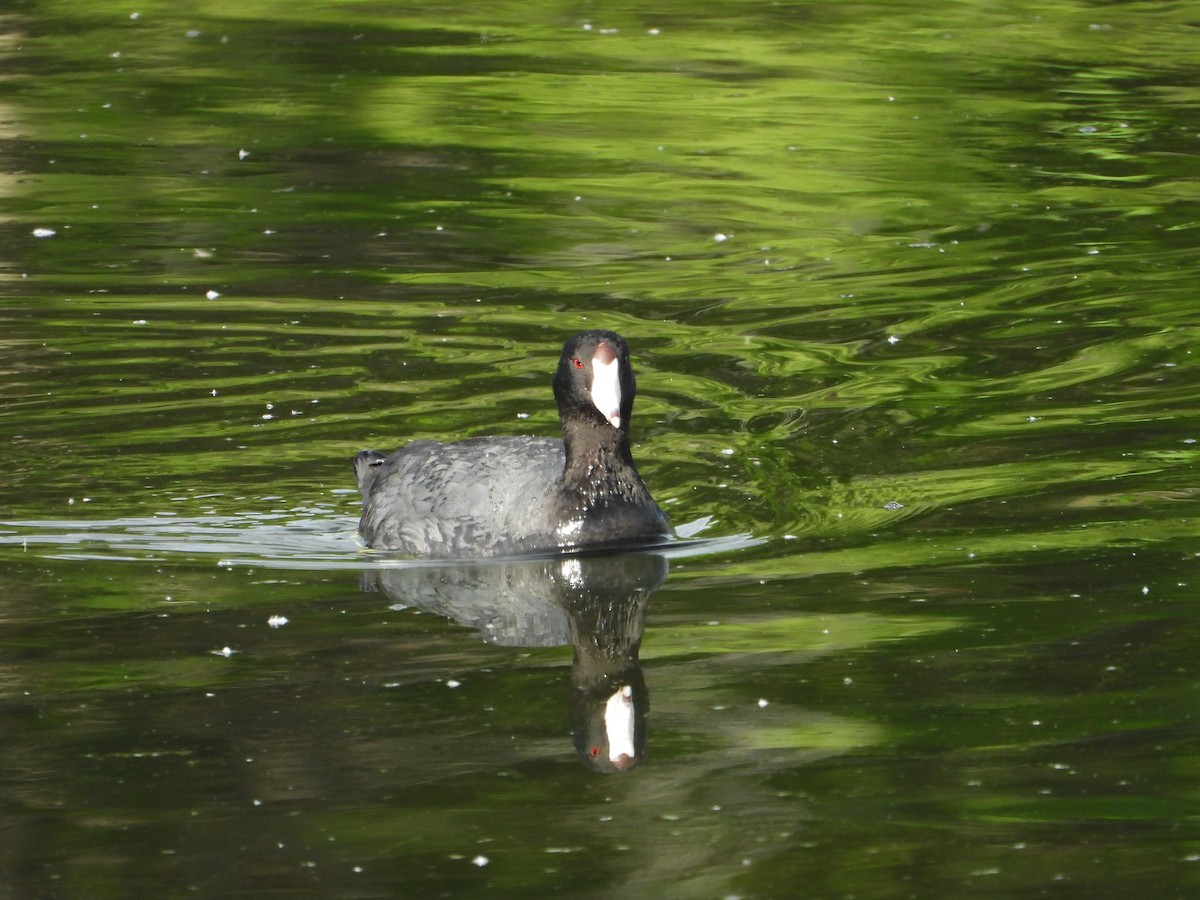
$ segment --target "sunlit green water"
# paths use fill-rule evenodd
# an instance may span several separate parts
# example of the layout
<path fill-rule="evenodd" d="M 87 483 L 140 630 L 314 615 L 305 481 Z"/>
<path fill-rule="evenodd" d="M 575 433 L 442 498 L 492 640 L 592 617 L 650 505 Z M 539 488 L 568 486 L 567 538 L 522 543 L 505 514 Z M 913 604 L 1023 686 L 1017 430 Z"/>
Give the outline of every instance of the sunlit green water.
<path fill-rule="evenodd" d="M 0 897 L 262 896 L 679 897 L 1193 896 L 1198 887 L 1195 291 L 1200 109 L 1193 14 L 1184 5 L 494 5 L 484 12 L 340 3 L 16 4 L 0 16 Z M 638 467 L 677 525 L 714 519 L 669 560 L 670 576 L 643 607 L 620 606 L 622 621 L 645 626 L 601 644 L 622 663 L 641 660 L 650 707 L 644 760 L 628 773 L 601 775 L 572 750 L 573 702 L 601 661 L 567 645 L 587 614 L 521 573 L 382 569 L 356 545 L 350 456 L 418 437 L 554 432 L 549 376 L 563 339 L 582 326 L 620 330 L 631 341 L 640 383 L 633 426 Z M 400 571 L 401 594 L 359 589 Z"/>

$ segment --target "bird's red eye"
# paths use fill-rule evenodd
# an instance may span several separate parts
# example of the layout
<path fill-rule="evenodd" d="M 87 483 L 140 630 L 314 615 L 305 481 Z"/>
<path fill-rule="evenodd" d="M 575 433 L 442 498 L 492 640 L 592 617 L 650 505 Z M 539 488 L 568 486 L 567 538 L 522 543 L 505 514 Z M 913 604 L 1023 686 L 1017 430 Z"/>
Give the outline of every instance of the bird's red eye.
<path fill-rule="evenodd" d="M 590 756 L 593 758 L 598 757 L 600 753 L 600 747 L 594 745 L 590 750 Z"/>
<path fill-rule="evenodd" d="M 573 365 L 578 369 L 584 369 L 584 363 L 578 358 L 573 358 Z"/>

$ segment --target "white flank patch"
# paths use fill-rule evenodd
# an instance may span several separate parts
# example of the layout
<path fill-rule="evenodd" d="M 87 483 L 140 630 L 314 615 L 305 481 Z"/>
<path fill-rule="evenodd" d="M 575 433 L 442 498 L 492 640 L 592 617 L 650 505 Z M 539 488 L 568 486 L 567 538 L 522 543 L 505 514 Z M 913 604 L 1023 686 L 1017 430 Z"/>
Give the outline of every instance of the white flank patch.
<path fill-rule="evenodd" d="M 620 408 L 621 404 L 621 390 L 619 378 L 619 360 L 615 358 L 607 364 L 593 358 L 593 378 L 591 397 L 595 406 L 614 428 L 619 428 L 621 424 Z"/>

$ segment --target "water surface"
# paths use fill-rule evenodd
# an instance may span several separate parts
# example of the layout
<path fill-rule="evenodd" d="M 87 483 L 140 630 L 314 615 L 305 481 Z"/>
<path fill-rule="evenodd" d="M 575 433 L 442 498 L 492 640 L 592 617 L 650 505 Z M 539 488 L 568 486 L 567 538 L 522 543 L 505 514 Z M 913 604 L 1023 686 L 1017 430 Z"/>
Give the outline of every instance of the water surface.
<path fill-rule="evenodd" d="M 1180 5 L 796 4 L 494 5 L 484 12 L 382 4 L 218 3 L 108 8 L 78 0 L 10 4 L 0 30 L 0 896 L 699 897 L 1192 896 L 1198 888 L 1196 524 L 1196 159 L 1200 140 L 1194 22 Z M 633 452 L 655 496 L 693 543 L 620 561 L 424 566 L 364 551 L 356 540 L 352 454 L 413 439 L 556 432 L 549 380 L 563 339 L 589 326 L 617 329 L 630 341 L 639 378 Z M 638 685 L 638 765 L 613 773 L 592 758 L 595 699 L 618 680 Z"/>

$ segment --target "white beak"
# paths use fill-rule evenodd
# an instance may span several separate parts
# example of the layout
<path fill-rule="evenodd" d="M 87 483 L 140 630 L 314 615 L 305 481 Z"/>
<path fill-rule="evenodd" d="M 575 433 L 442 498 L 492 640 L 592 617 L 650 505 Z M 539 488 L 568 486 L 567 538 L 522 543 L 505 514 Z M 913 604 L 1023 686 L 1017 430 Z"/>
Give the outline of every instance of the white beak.
<path fill-rule="evenodd" d="M 591 394 L 592 401 L 599 411 L 614 428 L 621 428 L 621 389 L 619 377 L 619 360 L 610 352 L 604 353 L 598 352 L 592 361 L 593 375 Z M 602 361 L 601 356 L 607 356 L 609 361 Z"/>

